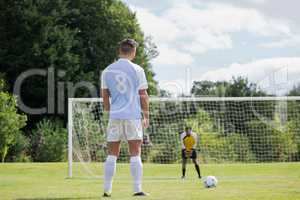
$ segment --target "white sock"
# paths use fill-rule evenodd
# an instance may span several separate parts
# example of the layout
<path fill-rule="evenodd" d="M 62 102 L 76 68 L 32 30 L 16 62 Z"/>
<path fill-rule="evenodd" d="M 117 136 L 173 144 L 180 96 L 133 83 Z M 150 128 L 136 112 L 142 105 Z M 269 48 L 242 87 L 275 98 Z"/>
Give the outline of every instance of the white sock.
<path fill-rule="evenodd" d="M 136 157 L 131 157 L 130 162 L 131 170 L 131 174 L 133 178 L 133 182 L 134 190 L 135 193 L 140 192 L 142 192 L 142 183 L 143 167 L 142 163 L 141 158 L 140 156 L 134 156 Z"/>
<path fill-rule="evenodd" d="M 113 176 L 114 176 L 116 169 L 116 163 L 117 157 L 115 156 L 109 155 L 106 160 L 104 168 L 104 192 L 107 193 L 111 193 L 112 189 Z"/>

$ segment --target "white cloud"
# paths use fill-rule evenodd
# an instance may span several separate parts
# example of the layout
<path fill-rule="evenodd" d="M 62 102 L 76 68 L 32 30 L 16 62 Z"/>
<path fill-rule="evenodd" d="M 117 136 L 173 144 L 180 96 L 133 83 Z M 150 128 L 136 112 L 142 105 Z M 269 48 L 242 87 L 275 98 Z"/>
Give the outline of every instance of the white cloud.
<path fill-rule="evenodd" d="M 249 0 L 249 2 L 257 4 L 262 4 L 267 2 L 268 1 L 270 0 Z"/>
<path fill-rule="evenodd" d="M 212 0 L 215 2 L 219 2 L 234 3 L 238 3 L 239 5 L 242 4 L 247 4 L 245 5 L 252 4 L 264 4 L 271 1 L 272 0 L 238 0 L 240 1 L 232 0 Z M 204 1 L 206 0 L 199 0 L 203 2 Z"/>
<path fill-rule="evenodd" d="M 284 38 L 289 38 L 291 34 L 291 30 L 288 22 L 277 19 L 270 18 L 265 16 L 257 10 L 227 5 L 220 3 L 206 3 L 204 8 L 193 7 L 185 1 L 184 2 L 175 4 L 160 14 L 155 14 L 144 8 L 131 6 L 132 10 L 136 11 L 138 19 L 146 35 L 152 35 L 158 47 L 163 46 L 168 46 L 172 48 L 177 48 L 178 53 L 184 51 L 192 55 L 199 55 L 205 53 L 210 50 L 221 50 L 233 48 L 233 33 L 240 32 L 248 32 L 258 36 L 264 36 Z"/>
<path fill-rule="evenodd" d="M 258 60 L 248 63 L 241 64 L 237 63 L 234 63 L 227 67 L 220 68 L 215 70 L 208 71 L 199 78 L 202 80 L 210 80 L 214 81 L 221 80 L 230 80 L 234 76 L 244 76 L 248 78 L 253 81 L 258 82 L 266 77 L 271 75 L 275 73 L 279 70 L 286 69 L 292 74 L 293 72 L 294 76 L 298 74 L 300 80 L 300 57 L 284 57 L 282 58 L 274 58 Z"/>
<path fill-rule="evenodd" d="M 261 88 L 269 91 L 270 89 L 283 88 L 287 91 L 292 87 L 295 83 L 300 81 L 300 57 L 285 57 L 281 58 L 274 58 L 258 60 L 248 63 L 243 64 L 235 63 L 232 64 L 228 67 L 220 68 L 216 70 L 212 70 L 207 72 L 198 78 L 201 80 L 222 81 L 228 81 L 235 77 L 239 76 L 246 77 L 252 82 L 257 83 Z"/>
<path fill-rule="evenodd" d="M 154 66 L 159 66 L 157 67 L 164 65 L 176 65 L 187 66 L 192 64 L 194 60 L 194 59 L 191 55 L 184 53 L 181 52 L 173 48 L 166 46 L 160 46 L 159 50 L 160 54 L 153 62 Z"/>
<path fill-rule="evenodd" d="M 155 15 L 149 11 L 145 9 L 131 6 L 131 9 L 137 13 L 138 19 L 143 31 L 148 35 L 153 36 L 155 43 L 158 45 L 159 55 L 153 62 L 154 66 L 160 67 L 162 65 L 191 65 L 194 60 L 192 56 L 175 48 L 171 44 L 177 39 L 181 32 L 176 25 L 172 23 L 168 20 Z"/>
<path fill-rule="evenodd" d="M 187 41 L 177 42 L 177 44 L 180 44 L 180 48 L 181 48 L 190 53 L 190 54 L 197 55 L 205 53 L 210 50 L 219 50 L 228 49 L 232 48 L 233 44 L 231 37 L 227 34 L 213 34 L 206 30 L 200 29 L 197 30 L 189 32 L 191 33 L 186 33 L 186 38 L 190 38 L 191 41 L 189 43 L 185 42 Z"/>
<path fill-rule="evenodd" d="M 188 74 L 192 71 L 182 71 L 182 77 L 174 79 L 170 78 L 159 82 L 160 88 L 167 90 L 172 93 L 176 95 L 184 93 L 185 94 L 189 94 L 192 86 L 193 81 L 205 80 L 214 81 L 231 81 L 233 77 L 241 76 L 247 78 L 250 82 L 255 83 L 263 90 L 272 94 L 279 95 L 285 95 L 292 89 L 294 85 L 300 83 L 300 57 L 283 57 L 281 58 L 274 58 L 257 60 L 252 62 L 240 64 L 241 63 L 233 63 L 227 67 L 223 67 L 218 69 L 209 71 L 200 76 L 198 75 L 201 73 L 196 73 Z"/>
<path fill-rule="evenodd" d="M 270 7 L 271 10 L 277 13 L 278 9 L 271 9 L 274 1 L 268 0 L 243 0 L 239 1 L 227 0 L 168 0 L 166 5 L 160 7 L 160 9 L 155 9 L 139 4 L 135 4 L 143 7 L 130 6 L 132 10 L 136 12 L 138 20 L 142 28 L 146 35 L 152 35 L 160 53 L 159 57 L 153 61 L 154 70 L 158 75 L 160 83 L 167 80 L 176 80 L 179 84 L 183 84 L 181 71 L 184 71 L 184 67 L 191 65 L 192 67 L 207 66 L 206 61 L 201 62 L 201 56 L 209 51 L 226 50 L 234 48 L 239 48 L 239 45 L 235 46 L 236 39 L 242 40 L 241 44 L 246 48 L 249 44 L 265 48 L 280 48 L 297 47 L 300 43 L 300 38 L 297 34 L 299 27 L 295 26 L 295 21 L 291 18 L 266 13 L 264 8 Z M 281 76 L 290 79 L 299 79 L 300 75 L 300 66 L 299 62 L 300 58 L 290 58 L 275 58 L 259 60 L 243 64 L 234 63 L 227 67 L 205 73 L 200 77 L 195 77 L 204 71 L 197 70 L 198 74 L 193 74 L 194 80 L 198 78 L 210 80 L 229 80 L 234 76 L 247 76 L 250 81 L 256 82 L 266 86 L 265 82 L 269 83 L 270 75 L 273 74 L 276 80 Z M 239 49 L 235 49 L 238 55 L 231 56 L 234 58 L 241 56 L 241 60 L 246 60 L 243 50 L 239 56 Z M 286 65 L 288 66 L 289 76 L 284 75 Z M 243 33 L 243 38 L 238 37 L 235 33 Z M 265 42 L 260 42 L 265 38 L 269 41 L 274 41 L 269 43 Z M 225 63 L 234 62 L 229 58 L 224 61 Z M 272 57 L 272 51 L 264 56 Z M 148 5 L 154 3 L 149 1 L 144 1 Z M 284 7 L 285 3 L 281 2 L 280 6 Z M 254 52 L 249 58 L 256 56 Z M 249 37 L 249 32 L 255 39 Z M 288 12 L 282 14 L 287 16 Z M 289 8 L 294 7 L 289 4 Z M 205 71 L 209 68 L 205 67 Z"/>
<path fill-rule="evenodd" d="M 272 42 L 266 43 L 261 44 L 260 46 L 266 48 L 281 48 L 294 47 L 298 47 L 300 44 L 300 37 L 299 35 L 295 35 L 289 38 L 280 39 L 280 40 Z"/>
<path fill-rule="evenodd" d="M 162 17 L 168 19 L 185 32 L 187 31 L 191 31 L 196 34 L 199 30 L 201 32 L 206 31 L 211 34 L 219 35 L 242 31 L 248 31 L 248 32 L 260 35 L 268 35 L 272 36 L 275 35 L 290 34 L 290 28 L 286 24 L 286 22 L 269 18 L 263 15 L 255 9 L 250 9 L 237 7 L 218 3 L 210 3 L 203 9 L 195 8 L 188 4 L 180 4 L 168 9 Z"/>
<path fill-rule="evenodd" d="M 169 92 L 173 95 L 176 96 L 176 95 L 187 94 L 186 89 L 186 84 L 184 80 L 182 79 L 176 79 L 178 80 L 167 81 L 163 81 L 159 82 L 159 88 L 163 90 L 165 90 Z"/>
<path fill-rule="evenodd" d="M 176 24 L 171 23 L 169 20 L 162 17 L 160 17 L 143 8 L 132 6 L 130 6 L 131 9 L 136 12 L 138 19 L 143 31 L 148 35 L 149 35 L 153 36 L 155 40 L 158 44 L 163 43 L 171 42 L 175 40 L 180 34 L 180 31 L 176 25 Z"/>

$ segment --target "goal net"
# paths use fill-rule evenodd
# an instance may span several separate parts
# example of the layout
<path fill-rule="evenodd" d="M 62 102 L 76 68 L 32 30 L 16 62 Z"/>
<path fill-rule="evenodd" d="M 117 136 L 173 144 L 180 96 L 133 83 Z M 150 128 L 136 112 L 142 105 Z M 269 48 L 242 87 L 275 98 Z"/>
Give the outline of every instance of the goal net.
<path fill-rule="evenodd" d="M 199 154 L 199 162 L 204 163 L 230 163 L 237 162 L 248 163 L 271 162 L 285 162 L 300 161 L 300 97 L 205 97 L 201 98 L 152 98 L 150 102 L 150 127 L 144 131 L 144 138 L 142 148 L 142 159 L 144 163 L 172 164 L 181 162 L 181 146 L 180 135 L 186 126 L 190 126 L 197 135 L 199 140 L 196 149 Z M 107 154 L 106 129 L 108 122 L 108 114 L 103 111 L 102 99 L 86 98 L 88 99 L 69 99 L 68 114 L 69 152 L 68 156 L 69 162 L 69 177 L 73 176 L 73 172 L 86 174 L 97 176 L 97 168 L 94 163 L 104 162 Z M 129 163 L 128 146 L 126 142 L 122 142 L 118 163 Z"/>

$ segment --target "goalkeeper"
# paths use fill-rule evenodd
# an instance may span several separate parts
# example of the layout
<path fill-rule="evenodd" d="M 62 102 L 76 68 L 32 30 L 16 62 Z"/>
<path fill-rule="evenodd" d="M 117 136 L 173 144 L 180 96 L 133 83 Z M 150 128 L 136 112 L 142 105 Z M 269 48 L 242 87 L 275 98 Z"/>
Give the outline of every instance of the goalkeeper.
<path fill-rule="evenodd" d="M 191 127 L 186 127 L 184 132 L 181 133 L 180 136 L 181 141 L 182 145 L 182 179 L 186 178 L 185 177 L 187 160 L 188 158 L 192 159 L 193 162 L 198 175 L 199 179 L 201 179 L 200 167 L 197 161 L 197 153 L 195 149 L 196 148 L 197 140 L 197 134 L 193 132 L 192 131 Z"/>

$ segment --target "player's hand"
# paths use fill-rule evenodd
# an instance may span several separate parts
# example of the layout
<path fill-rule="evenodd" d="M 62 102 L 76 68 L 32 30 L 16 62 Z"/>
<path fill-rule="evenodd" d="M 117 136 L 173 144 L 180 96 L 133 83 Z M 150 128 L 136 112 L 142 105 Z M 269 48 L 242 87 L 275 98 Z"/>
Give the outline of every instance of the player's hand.
<path fill-rule="evenodd" d="M 190 151 L 186 150 L 185 153 L 185 155 L 187 158 L 192 156 L 192 151 Z"/>
<path fill-rule="evenodd" d="M 143 128 L 145 129 L 149 127 L 149 119 L 145 118 L 142 120 Z"/>
<path fill-rule="evenodd" d="M 185 150 L 185 156 L 186 158 L 190 157 L 190 151 Z"/>

